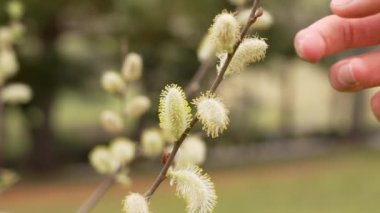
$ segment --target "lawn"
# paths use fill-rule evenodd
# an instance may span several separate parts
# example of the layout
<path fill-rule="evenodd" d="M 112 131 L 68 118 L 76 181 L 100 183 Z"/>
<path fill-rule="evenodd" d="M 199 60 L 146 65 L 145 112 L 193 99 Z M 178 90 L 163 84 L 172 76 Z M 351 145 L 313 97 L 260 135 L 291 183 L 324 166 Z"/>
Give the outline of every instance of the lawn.
<path fill-rule="evenodd" d="M 211 170 L 210 174 L 215 182 L 219 198 L 215 213 L 288 213 L 374 213 L 380 211 L 380 152 L 362 150 L 358 151 L 345 150 L 318 157 L 288 161 L 259 163 L 221 170 Z M 0 196 L 0 211 L 16 213 L 65 212 L 72 212 L 89 193 L 96 184 L 94 177 L 87 181 L 82 178 L 78 181 L 68 180 L 59 182 L 52 180 L 42 183 L 29 182 L 21 183 L 5 194 Z M 152 211 L 156 213 L 175 213 L 184 212 L 184 203 L 173 195 L 174 190 L 166 182 L 153 198 L 151 204 Z M 130 190 L 113 187 L 106 196 L 96 207 L 93 212 L 120 212 L 122 197 Z M 153 176 L 140 175 L 134 176 L 133 191 L 144 191 L 152 180 Z"/>

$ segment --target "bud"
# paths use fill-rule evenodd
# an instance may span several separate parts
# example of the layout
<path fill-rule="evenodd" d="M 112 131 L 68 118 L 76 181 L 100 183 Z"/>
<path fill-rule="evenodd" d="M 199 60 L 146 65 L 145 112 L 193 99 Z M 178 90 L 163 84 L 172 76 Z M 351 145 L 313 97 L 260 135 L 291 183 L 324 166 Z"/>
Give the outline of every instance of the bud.
<path fill-rule="evenodd" d="M 141 194 L 137 193 L 130 193 L 125 199 L 123 202 L 123 211 L 126 213 L 149 213 L 149 209 L 147 201 Z"/>
<path fill-rule="evenodd" d="M 122 118 L 115 113 L 111 111 L 103 111 L 100 117 L 101 119 L 101 123 L 103 127 L 107 132 L 116 134 L 122 132 L 124 126 Z"/>
<path fill-rule="evenodd" d="M 211 37 L 208 32 L 203 38 L 201 41 L 197 51 L 198 60 L 201 61 L 201 62 L 209 59 L 215 57 L 216 53 L 216 49 L 215 42 L 212 41 Z"/>
<path fill-rule="evenodd" d="M 114 158 L 123 164 L 131 162 L 131 160 L 133 160 L 135 156 L 136 146 L 132 141 L 126 138 L 115 138 L 117 139 L 112 140 L 110 147 L 110 151 Z"/>
<path fill-rule="evenodd" d="M 111 174 L 117 171 L 120 166 L 120 163 L 113 156 L 107 147 L 102 145 L 98 145 L 91 151 L 89 155 L 89 159 L 90 163 L 98 173 L 105 174 Z"/>
<path fill-rule="evenodd" d="M 256 22 L 251 25 L 250 30 L 266 30 L 270 28 L 272 26 L 273 22 L 273 18 L 271 14 L 268 11 L 264 10 L 263 11 L 263 15 L 259 17 L 256 21 Z M 251 9 L 247 9 L 240 11 L 236 17 L 239 22 L 239 23 L 243 24 L 246 23 L 249 18 L 251 14 Z"/>
<path fill-rule="evenodd" d="M 4 79 L 9 79 L 7 78 L 11 77 L 16 74 L 19 68 L 19 65 L 15 54 L 13 50 L 9 49 L 4 49 L 0 51 L 0 77 Z"/>
<path fill-rule="evenodd" d="M 117 182 L 118 183 L 125 187 L 127 187 L 131 186 L 132 182 L 131 178 L 125 173 L 120 173 L 116 175 L 115 178 Z"/>
<path fill-rule="evenodd" d="M 141 140 L 142 150 L 145 156 L 152 157 L 152 158 L 156 157 L 160 154 L 162 153 L 164 146 L 164 142 L 162 137 L 159 131 L 155 129 L 148 129 L 150 130 L 145 130 L 142 134 Z"/>
<path fill-rule="evenodd" d="M 123 77 L 126 82 L 129 82 L 137 80 L 141 77 L 143 68 L 143 64 L 142 59 L 140 55 L 135 53 L 131 53 L 127 55 L 124 61 L 122 68 L 122 73 Z"/>
<path fill-rule="evenodd" d="M 204 163 L 206 156 L 206 146 L 204 141 L 200 138 L 196 136 L 190 136 L 185 139 L 181 147 L 181 154 L 179 155 L 178 164 L 181 168 L 182 167 L 189 165 L 200 165 Z"/>
<path fill-rule="evenodd" d="M 241 7 L 245 5 L 247 1 L 248 0 L 229 0 L 230 3 L 235 6 Z"/>
<path fill-rule="evenodd" d="M 167 85 L 161 93 L 160 101 L 159 106 L 159 113 L 160 127 L 165 131 L 170 132 L 172 136 L 176 139 L 178 139 L 189 125 L 191 117 L 191 108 L 190 108 L 183 91 L 179 86 L 174 84 L 170 85 Z"/>
<path fill-rule="evenodd" d="M 145 96 L 139 96 L 135 97 L 127 103 L 126 107 L 125 108 L 125 112 L 127 116 L 136 117 L 138 117 L 142 115 L 150 109 L 151 103 L 150 99 Z"/>
<path fill-rule="evenodd" d="M 209 92 L 205 93 L 207 94 L 203 94 L 192 102 L 197 106 L 197 116 L 203 126 L 203 130 L 206 131 L 208 136 L 215 138 L 226 129 L 229 122 L 228 111 L 225 106 L 221 101 L 216 95 Z"/>
<path fill-rule="evenodd" d="M 16 0 L 12 0 L 7 3 L 7 10 L 8 14 L 12 20 L 20 20 L 24 13 L 24 6 L 20 1 Z"/>
<path fill-rule="evenodd" d="M 176 191 L 177 195 L 185 200 L 187 204 L 187 213 L 200 213 L 198 212 L 206 213 L 211 213 L 215 207 L 217 198 L 214 185 L 207 174 L 202 174 L 202 170 L 196 166 L 191 166 L 176 170 L 169 170 L 168 173 L 170 180 L 171 185 L 176 184 Z"/>
<path fill-rule="evenodd" d="M 104 90 L 112 94 L 121 96 L 122 95 L 124 94 L 126 87 L 126 86 L 123 80 L 119 74 L 117 72 L 113 71 L 106 71 L 103 75 L 101 79 L 101 83 Z"/>
<path fill-rule="evenodd" d="M 0 47 L 3 48 L 9 48 L 13 42 L 12 32 L 11 28 L 7 27 L 0 27 Z"/>
<path fill-rule="evenodd" d="M 225 76 L 229 75 L 233 73 L 239 73 L 245 70 L 245 69 L 249 64 L 257 62 L 261 60 L 265 57 L 266 51 L 268 47 L 264 39 L 254 38 L 245 38 L 238 48 L 228 67 L 226 71 Z M 225 62 L 227 58 L 227 54 L 221 54 L 219 57 L 220 61 L 218 66 L 217 67 L 219 73 Z"/>
<path fill-rule="evenodd" d="M 239 39 L 240 31 L 240 26 L 238 22 L 235 18 L 231 13 L 223 12 L 222 13 L 216 16 L 214 20 L 214 24 L 210 27 L 209 33 L 211 37 L 213 42 L 214 42 L 218 53 L 224 52 L 231 53 L 235 44 L 236 44 Z"/>
<path fill-rule="evenodd" d="M 10 28 L 13 38 L 13 40 L 17 42 L 25 33 L 26 30 L 24 25 L 22 23 L 18 22 L 13 22 L 12 24 L 11 22 Z"/>
<path fill-rule="evenodd" d="M 30 101 L 32 97 L 32 91 L 29 86 L 19 83 L 13 83 L 2 88 L 1 93 L 1 101 L 5 103 L 12 104 L 22 104 L 26 103 Z"/>
<path fill-rule="evenodd" d="M 0 193 L 6 190 L 6 189 L 10 187 L 19 181 L 20 178 L 18 174 L 11 170 L 7 169 L 0 168 Z"/>

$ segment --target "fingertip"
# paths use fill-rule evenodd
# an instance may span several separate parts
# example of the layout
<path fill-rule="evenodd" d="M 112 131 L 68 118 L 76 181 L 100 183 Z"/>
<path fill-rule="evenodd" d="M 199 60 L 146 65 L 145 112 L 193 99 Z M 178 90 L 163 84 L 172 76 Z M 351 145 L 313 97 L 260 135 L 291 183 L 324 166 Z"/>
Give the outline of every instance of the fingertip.
<path fill-rule="evenodd" d="M 363 72 L 362 63 L 360 59 L 356 58 L 350 58 L 338 62 L 331 66 L 329 74 L 329 79 L 331 84 L 333 88 L 339 91 L 346 92 L 357 91 L 361 89 L 366 86 L 361 84 L 366 84 L 365 80 L 369 77 Z"/>
<path fill-rule="evenodd" d="M 341 17 L 350 17 L 355 15 L 355 11 L 354 14 L 351 8 L 354 1 L 352 0 L 332 0 L 330 3 L 330 7 L 332 12 L 337 15 Z"/>
<path fill-rule="evenodd" d="M 380 92 L 377 92 L 376 94 L 372 96 L 370 103 L 372 111 L 377 120 L 380 122 Z"/>
<path fill-rule="evenodd" d="M 326 45 L 321 35 L 317 32 L 312 30 L 304 29 L 296 34 L 294 41 L 295 50 L 299 57 L 313 63 L 317 62 L 323 57 L 325 53 Z"/>

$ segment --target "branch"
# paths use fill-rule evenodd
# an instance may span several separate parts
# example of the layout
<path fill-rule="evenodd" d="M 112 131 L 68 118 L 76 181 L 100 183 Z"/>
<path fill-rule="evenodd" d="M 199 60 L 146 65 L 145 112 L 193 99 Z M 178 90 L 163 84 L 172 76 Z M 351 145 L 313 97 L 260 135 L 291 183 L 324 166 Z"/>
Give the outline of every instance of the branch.
<path fill-rule="evenodd" d="M 107 176 L 103 181 L 91 195 L 82 205 L 77 211 L 77 213 L 86 213 L 90 211 L 96 204 L 100 199 L 107 191 L 110 187 L 115 181 L 115 174 L 113 175 Z"/>
<path fill-rule="evenodd" d="M 189 97 L 193 95 L 200 87 L 200 82 L 205 76 L 207 72 L 210 67 L 215 61 L 216 60 L 212 57 L 209 58 L 203 61 L 202 62 L 192 79 L 190 81 L 185 88 L 185 93 L 187 97 Z"/>
<path fill-rule="evenodd" d="M 5 116 L 4 111 L 5 106 L 3 102 L 0 99 L 0 169 L 3 165 L 4 161 L 4 154 L 5 134 L 4 127 L 5 129 L 4 120 Z M 0 92 L 1 90 L 1 85 L 0 87 Z"/>
<path fill-rule="evenodd" d="M 254 0 L 252 9 L 250 17 L 241 32 L 240 40 L 234 45 L 233 51 L 229 54 L 218 75 L 210 88 L 210 92 L 214 93 L 220 84 L 224 77 L 224 75 L 231 61 L 242 41 L 246 35 L 250 26 L 262 15 L 262 10 L 258 8 L 260 0 Z M 151 186 L 144 195 L 148 201 L 163 181 L 166 179 L 167 172 L 173 161 L 178 151 L 184 140 L 189 134 L 191 130 L 198 121 L 198 117 L 194 116 L 189 126 L 175 143 L 172 151 L 167 161 Z"/>

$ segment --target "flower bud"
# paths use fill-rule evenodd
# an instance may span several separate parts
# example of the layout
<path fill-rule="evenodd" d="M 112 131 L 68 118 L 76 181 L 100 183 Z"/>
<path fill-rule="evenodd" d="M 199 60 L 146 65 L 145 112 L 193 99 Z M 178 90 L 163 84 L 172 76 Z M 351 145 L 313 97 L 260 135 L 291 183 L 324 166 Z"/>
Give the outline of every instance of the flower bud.
<path fill-rule="evenodd" d="M 5 103 L 12 104 L 22 104 L 26 103 L 30 101 L 32 97 L 32 91 L 29 86 L 19 83 L 14 83 L 4 87 L 1 91 L 1 101 Z"/>
<path fill-rule="evenodd" d="M 21 18 L 24 14 L 24 6 L 20 1 L 16 0 L 12 0 L 8 2 L 7 6 L 7 10 L 8 14 L 12 20 L 17 20 L 21 19 Z"/>
<path fill-rule="evenodd" d="M 11 22 L 10 28 L 11 34 L 12 32 L 13 39 L 15 42 L 19 41 L 20 38 L 24 35 L 26 30 L 24 25 L 22 23 L 18 22 L 13 22 L 12 24 Z"/>
<path fill-rule="evenodd" d="M 141 140 L 142 150 L 145 156 L 154 158 L 155 157 L 156 157 L 162 153 L 164 146 L 164 142 L 162 137 L 159 131 L 155 129 L 148 129 L 150 130 L 145 130 L 142 134 Z"/>
<path fill-rule="evenodd" d="M 133 160 L 135 156 L 136 146 L 132 141 L 126 138 L 117 138 L 113 140 L 112 141 L 110 147 L 110 151 L 114 158 L 115 159 L 119 161 L 119 162 L 123 164 L 131 162 L 131 160 Z"/>
<path fill-rule="evenodd" d="M 126 86 L 123 80 L 119 74 L 117 72 L 113 71 L 106 71 L 103 75 L 101 79 L 101 83 L 104 90 L 112 94 L 121 96 L 122 95 L 124 94 L 126 87 Z"/>
<path fill-rule="evenodd" d="M 189 167 L 178 169 L 172 169 L 168 171 L 168 175 L 170 179 L 170 184 L 176 186 L 176 191 L 177 195 L 185 200 L 187 205 L 187 213 L 211 213 L 215 207 L 217 198 L 214 185 L 207 174 L 202 174 L 203 172 L 199 167 L 195 166 L 187 166 Z"/>
<path fill-rule="evenodd" d="M 203 38 L 201 41 L 197 51 L 198 60 L 201 61 L 201 62 L 209 59 L 215 57 L 216 53 L 216 49 L 215 42 L 212 41 L 211 37 L 208 32 Z"/>
<path fill-rule="evenodd" d="M 107 132 L 115 134 L 118 133 L 122 132 L 124 125 L 122 118 L 115 113 L 111 111 L 103 111 L 100 117 L 102 126 Z"/>
<path fill-rule="evenodd" d="M 200 165 L 204 163 L 206 156 L 206 147 L 205 143 L 201 138 L 194 136 L 190 136 L 185 139 L 181 147 L 181 153 L 179 156 L 178 162 L 177 164 L 181 167 L 183 167 L 189 165 Z"/>
<path fill-rule="evenodd" d="M 1 78 L 6 79 L 16 74 L 19 68 L 19 65 L 15 54 L 13 50 L 9 49 L 4 49 L 0 51 L 0 74 Z"/>
<path fill-rule="evenodd" d="M 266 30 L 270 28 L 273 24 L 273 18 L 271 14 L 268 11 L 264 10 L 263 11 L 263 15 L 259 17 L 256 21 L 256 22 L 251 25 L 250 30 Z M 240 23 L 242 24 L 246 23 L 249 18 L 251 14 L 251 9 L 247 9 L 240 11 L 236 17 L 239 22 Z"/>
<path fill-rule="evenodd" d="M 139 96 L 135 97 L 127 103 L 127 104 L 125 108 L 125 114 L 128 116 L 134 117 L 138 117 L 142 115 L 150 109 L 151 103 L 150 99 L 145 96 Z"/>
<path fill-rule="evenodd" d="M 0 193 L 6 190 L 6 189 L 10 187 L 19 181 L 20 178 L 18 174 L 11 170 L 7 169 L 0 168 Z"/>
<path fill-rule="evenodd" d="M 235 44 L 236 44 L 239 39 L 240 31 L 240 26 L 238 22 L 235 18 L 231 13 L 223 12 L 222 13 L 216 16 L 214 20 L 214 24 L 210 27 L 209 33 L 213 41 L 214 42 L 218 53 L 224 52 L 231 53 Z"/>
<path fill-rule="evenodd" d="M 107 147 L 102 145 L 98 145 L 90 152 L 89 157 L 90 164 L 93 166 L 96 171 L 102 174 L 111 174 L 117 171 L 120 166 L 120 162 L 115 159 Z"/>
<path fill-rule="evenodd" d="M 247 1 L 248 0 L 229 0 L 230 3 L 235 6 L 241 7 L 245 5 Z"/>
<path fill-rule="evenodd" d="M 257 62 L 263 59 L 265 56 L 268 46 L 264 40 L 265 39 L 253 38 L 245 38 L 238 48 L 228 67 L 226 71 L 225 76 L 229 75 L 233 73 L 239 73 L 245 70 L 245 69 L 249 64 Z M 220 70 L 227 58 L 227 54 L 221 54 L 219 57 L 220 61 L 218 67 L 218 72 L 220 72 Z"/>
<path fill-rule="evenodd" d="M 140 55 L 135 53 L 129 53 L 126 57 L 123 64 L 122 69 L 122 73 L 123 77 L 126 82 L 131 82 L 137 80 L 141 77 L 143 68 L 143 64 L 142 59 Z"/>
<path fill-rule="evenodd" d="M 226 129 L 229 122 L 228 111 L 225 106 L 220 99 L 213 94 L 208 92 L 209 93 L 203 94 L 192 102 L 197 106 L 197 116 L 203 126 L 203 130 L 205 130 L 208 136 L 215 138 Z"/>
<path fill-rule="evenodd" d="M 125 199 L 123 202 L 123 211 L 126 213 L 149 213 L 149 209 L 147 201 L 145 198 L 145 197 L 138 193 L 130 193 Z"/>
<path fill-rule="evenodd" d="M 11 28 L 7 27 L 0 27 L 0 47 L 4 49 L 5 48 L 9 48 L 13 42 L 12 32 Z"/>
<path fill-rule="evenodd" d="M 159 106 L 159 113 L 160 127 L 165 131 L 170 132 L 172 136 L 176 139 L 178 139 L 189 125 L 191 117 L 191 108 L 190 108 L 183 91 L 179 86 L 173 84 L 165 87 L 165 88 L 161 93 L 160 101 Z"/>
<path fill-rule="evenodd" d="M 132 185 L 132 181 L 130 177 L 126 174 L 124 173 L 120 173 L 116 175 L 115 178 L 117 182 L 118 183 L 125 187 L 128 187 Z"/>

